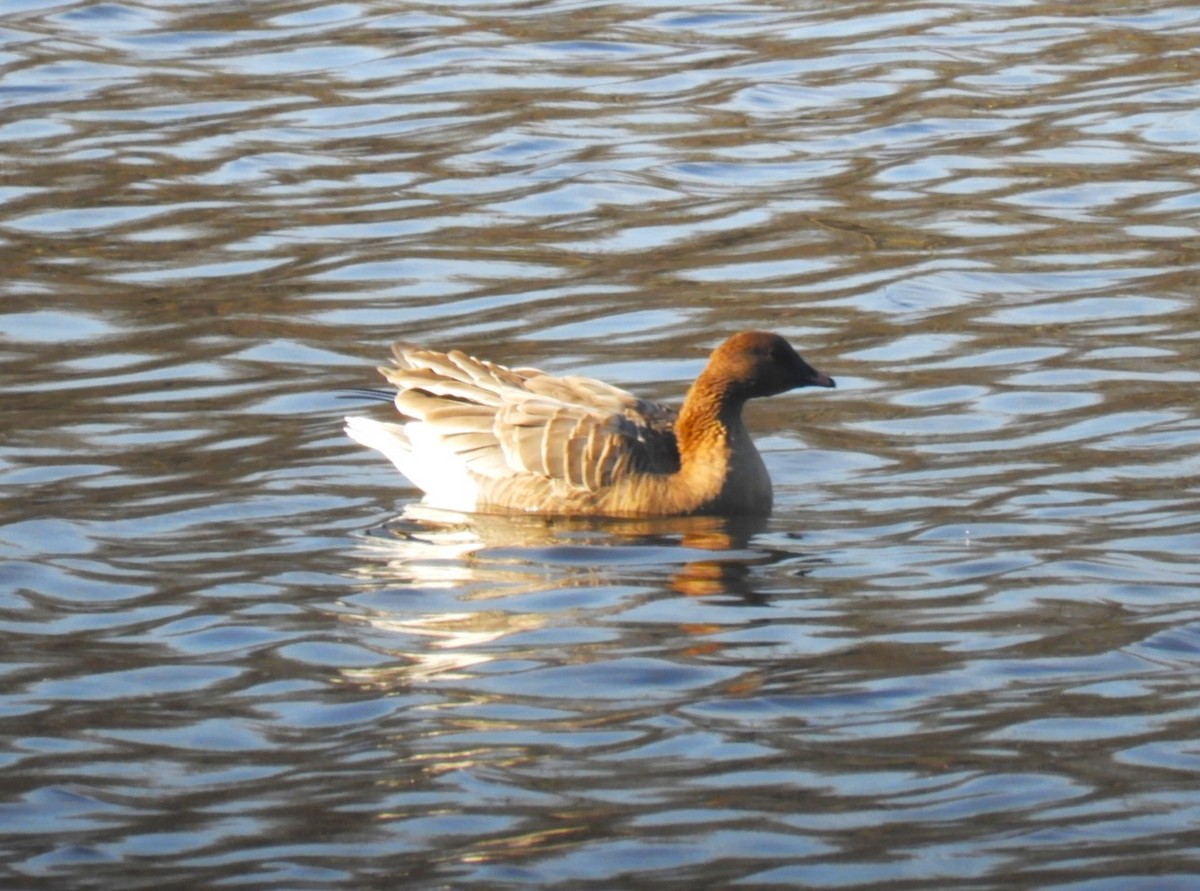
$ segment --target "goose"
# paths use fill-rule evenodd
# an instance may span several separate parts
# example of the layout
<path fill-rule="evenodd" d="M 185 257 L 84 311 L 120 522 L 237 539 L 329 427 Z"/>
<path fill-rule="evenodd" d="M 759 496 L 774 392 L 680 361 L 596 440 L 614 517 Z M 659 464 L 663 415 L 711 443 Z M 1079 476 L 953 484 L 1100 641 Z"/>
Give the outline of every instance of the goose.
<path fill-rule="evenodd" d="M 393 345 L 393 365 L 378 370 L 396 389 L 393 402 L 403 420 L 399 423 L 347 416 L 345 432 L 362 445 L 378 450 L 423 492 L 426 507 L 464 513 L 534 513 L 575 516 L 767 515 L 772 509 L 772 486 L 767 470 L 744 425 L 741 414 L 746 401 L 808 386 L 834 388 L 835 380 L 811 367 L 781 335 L 747 330 L 730 337 L 715 349 L 679 409 L 641 399 L 619 388 L 589 377 L 559 377 L 531 368 L 510 368 L 456 351 L 442 352 L 402 343 Z"/>

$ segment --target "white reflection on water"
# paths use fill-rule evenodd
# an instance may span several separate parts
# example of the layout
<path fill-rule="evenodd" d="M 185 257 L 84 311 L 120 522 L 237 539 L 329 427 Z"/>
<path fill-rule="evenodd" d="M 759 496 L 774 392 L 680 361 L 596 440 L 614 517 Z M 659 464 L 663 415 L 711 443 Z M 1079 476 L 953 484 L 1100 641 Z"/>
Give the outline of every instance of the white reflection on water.
<path fill-rule="evenodd" d="M 753 570 L 790 556 L 750 544 L 751 536 L 764 527 L 761 519 L 738 521 L 708 517 L 655 520 L 577 521 L 529 516 L 465 516 L 412 504 L 404 516 L 363 541 L 359 576 L 368 590 L 348 600 L 339 614 L 346 620 L 364 622 L 385 635 L 378 640 L 409 639 L 414 646 L 389 650 L 403 663 L 400 667 L 350 671 L 346 677 L 361 683 L 396 683 L 421 679 L 465 678 L 461 671 L 503 656 L 514 638 L 524 640 L 539 629 L 569 627 L 572 646 L 586 644 L 575 624 L 589 616 L 624 612 L 663 585 L 688 597 L 734 596 Z"/>

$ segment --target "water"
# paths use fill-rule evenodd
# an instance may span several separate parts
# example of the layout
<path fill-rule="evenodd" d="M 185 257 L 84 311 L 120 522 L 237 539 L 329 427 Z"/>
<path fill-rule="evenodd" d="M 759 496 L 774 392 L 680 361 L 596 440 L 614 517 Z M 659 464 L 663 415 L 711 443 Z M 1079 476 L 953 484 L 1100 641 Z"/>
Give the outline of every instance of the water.
<path fill-rule="evenodd" d="M 0 1 L 0 350 L 7 434 L 0 449 L 0 733 L 0 873 L 7 888 L 884 887 L 1192 888 L 1200 878 L 1200 697 L 1195 294 L 1200 11 L 1181 3 L 630 4 L 56 3 Z M 557 371 L 585 371 L 654 398 L 678 399 L 716 341 L 748 326 L 780 330 L 840 387 L 772 398 L 749 413 L 778 489 L 771 520 L 591 523 L 497 518 L 437 527 L 399 516 L 417 493 L 340 431 L 344 388 L 368 385 L 397 337 Z"/>

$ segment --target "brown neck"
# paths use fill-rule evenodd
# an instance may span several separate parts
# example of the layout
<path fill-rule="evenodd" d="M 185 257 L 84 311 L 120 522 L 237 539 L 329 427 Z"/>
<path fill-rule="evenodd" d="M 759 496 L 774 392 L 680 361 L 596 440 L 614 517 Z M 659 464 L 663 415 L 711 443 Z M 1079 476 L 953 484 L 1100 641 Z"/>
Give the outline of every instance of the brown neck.
<path fill-rule="evenodd" d="M 669 515 L 698 513 L 769 514 L 771 503 L 770 483 L 761 460 L 740 418 L 744 398 L 730 398 L 727 385 L 718 378 L 702 375 L 693 385 L 681 409 L 676 429 L 680 458 L 680 471 L 669 475 L 641 475 L 613 488 L 599 506 L 601 511 L 647 513 L 646 504 L 653 505 L 652 512 Z"/>
<path fill-rule="evenodd" d="M 688 488 L 706 500 L 715 500 L 720 496 L 726 483 L 735 440 L 741 430 L 741 411 L 744 400 L 730 397 L 727 382 L 702 375 L 693 384 L 682 407 L 676 428 L 680 457 L 679 477 L 686 482 Z"/>

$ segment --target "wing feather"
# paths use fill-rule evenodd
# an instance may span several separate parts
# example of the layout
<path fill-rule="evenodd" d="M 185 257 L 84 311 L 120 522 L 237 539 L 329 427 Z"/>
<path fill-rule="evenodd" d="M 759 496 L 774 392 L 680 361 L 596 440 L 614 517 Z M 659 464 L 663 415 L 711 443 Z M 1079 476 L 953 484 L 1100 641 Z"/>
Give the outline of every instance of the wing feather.
<path fill-rule="evenodd" d="M 556 377 L 532 368 L 511 369 L 455 351 L 445 353 L 398 344 L 393 347 L 394 365 L 379 370 L 397 388 L 396 409 L 463 460 L 471 473 L 499 483 L 527 473 L 571 489 L 595 492 L 613 484 L 632 472 L 673 473 L 680 463 L 673 428 L 676 414 L 672 408 L 641 400 L 620 388 L 586 377 Z"/>

